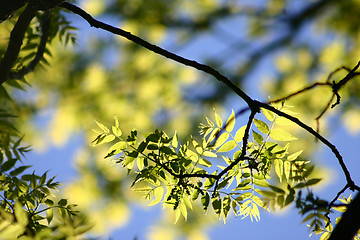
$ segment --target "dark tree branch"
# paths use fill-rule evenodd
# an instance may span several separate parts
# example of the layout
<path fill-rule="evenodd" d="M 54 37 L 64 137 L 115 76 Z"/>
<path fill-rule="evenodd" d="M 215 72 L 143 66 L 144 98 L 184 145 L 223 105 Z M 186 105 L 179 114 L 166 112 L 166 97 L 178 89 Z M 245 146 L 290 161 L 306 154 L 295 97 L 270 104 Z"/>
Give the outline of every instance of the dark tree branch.
<path fill-rule="evenodd" d="M 18 57 L 25 33 L 31 21 L 35 16 L 37 10 L 31 5 L 29 3 L 18 19 L 11 33 L 9 42 L 8 47 L 0 63 L 0 84 L 3 84 L 8 78 L 10 72 Z"/>
<path fill-rule="evenodd" d="M 193 60 L 189 60 L 159 47 L 144 40 L 136 36 L 131 34 L 131 33 L 96 20 L 90 15 L 80 8 L 74 5 L 67 2 L 63 2 L 60 6 L 82 17 L 89 23 L 91 27 L 99 28 L 123 37 L 145 48 L 162 56 L 183 64 L 194 68 L 211 75 L 220 81 L 224 83 L 229 87 L 247 103 L 250 107 L 254 107 L 253 101 L 247 94 L 240 89 L 227 78 L 216 70 L 207 65 L 201 64 Z"/>
<path fill-rule="evenodd" d="M 357 233 L 360 228 L 360 195 L 358 192 L 356 196 L 350 204 L 345 212 L 344 212 L 340 221 L 336 226 L 332 232 L 330 237 L 329 240 L 352 240 Z"/>
<path fill-rule="evenodd" d="M 13 12 L 24 6 L 27 1 L 28 0 L 1 0 L 0 3 L 0 23 L 5 20 L 12 15 Z"/>
<path fill-rule="evenodd" d="M 49 29 L 51 17 L 51 10 L 47 10 L 44 14 L 43 19 L 41 26 L 42 35 L 41 36 L 40 42 L 38 46 L 36 54 L 34 58 L 29 64 L 28 66 L 24 67 L 20 70 L 15 72 L 15 71 L 10 72 L 8 78 L 11 79 L 21 79 L 27 74 L 34 71 L 34 70 L 38 63 L 42 60 L 44 52 L 45 52 L 46 48 L 46 44 L 48 40 L 49 33 Z"/>
<path fill-rule="evenodd" d="M 278 115 L 287 119 L 293 122 L 314 136 L 318 139 L 324 144 L 330 148 L 338 160 L 339 163 L 345 176 L 350 189 L 354 191 L 354 190 L 360 188 L 358 187 L 357 187 L 352 179 L 343 159 L 340 153 L 335 146 L 331 143 L 324 137 L 317 132 L 309 126 L 304 123 L 297 118 L 283 112 L 265 103 L 259 102 L 258 101 L 259 106 L 273 112 Z"/>

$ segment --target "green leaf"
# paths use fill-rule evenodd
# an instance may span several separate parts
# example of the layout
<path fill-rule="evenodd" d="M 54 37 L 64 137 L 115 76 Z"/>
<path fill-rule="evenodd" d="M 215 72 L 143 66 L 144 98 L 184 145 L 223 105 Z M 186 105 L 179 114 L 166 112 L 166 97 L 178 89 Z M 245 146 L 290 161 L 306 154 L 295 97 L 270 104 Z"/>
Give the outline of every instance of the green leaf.
<path fill-rule="evenodd" d="M 218 157 L 216 153 L 209 151 L 204 151 L 203 154 L 203 156 L 208 157 L 216 157 L 214 158 Z"/>
<path fill-rule="evenodd" d="M 266 123 L 260 120 L 256 119 L 254 119 L 254 123 L 256 127 L 257 127 L 259 131 L 265 134 L 268 134 L 269 132 L 269 128 Z"/>
<path fill-rule="evenodd" d="M 132 168 L 132 165 L 129 165 L 135 161 L 134 160 L 137 158 L 138 154 L 138 152 L 134 150 L 134 151 L 128 153 L 123 163 L 124 166 L 128 166 L 128 164 L 130 169 Z"/>
<path fill-rule="evenodd" d="M 266 109 L 262 108 L 261 109 L 261 110 L 264 115 L 269 121 L 273 122 L 275 119 L 275 114 L 272 112 Z"/>
<path fill-rule="evenodd" d="M 222 206 L 224 217 L 224 222 L 225 220 L 225 219 L 227 216 L 230 210 L 231 199 L 229 195 L 227 195 L 223 198 L 223 202 Z"/>
<path fill-rule="evenodd" d="M 172 141 L 172 146 L 175 148 L 179 147 L 178 146 L 178 136 L 177 131 L 175 131 Z"/>
<path fill-rule="evenodd" d="M 213 164 L 209 161 L 203 158 L 200 158 L 198 163 L 206 167 L 211 167 L 212 165 Z"/>
<path fill-rule="evenodd" d="M 205 182 L 204 183 L 204 187 L 205 189 L 209 189 L 214 185 L 215 181 L 215 179 L 213 178 L 206 178 Z"/>
<path fill-rule="evenodd" d="M 268 187 L 269 185 L 269 183 L 265 180 L 260 180 L 255 178 L 254 177 L 253 182 L 256 186 L 263 187 Z"/>
<path fill-rule="evenodd" d="M 254 131 L 252 131 L 252 132 L 255 142 L 259 144 L 260 145 L 264 144 L 263 143 L 263 136 L 260 134 Z"/>
<path fill-rule="evenodd" d="M 116 115 L 114 115 L 114 121 L 115 125 L 113 125 L 117 128 L 119 128 L 119 123 L 118 119 Z"/>
<path fill-rule="evenodd" d="M 232 141 L 229 141 L 224 144 L 219 148 L 217 152 L 228 152 L 234 149 L 235 147 L 236 149 L 237 144 L 234 140 L 230 140 Z"/>
<path fill-rule="evenodd" d="M 54 212 L 52 208 L 48 208 L 46 211 L 46 215 L 47 223 L 50 224 L 53 218 L 54 214 Z"/>
<path fill-rule="evenodd" d="M 5 172 L 9 170 L 13 167 L 14 167 L 15 164 L 17 160 L 15 159 L 10 159 L 8 160 L 4 163 L 1 165 L 1 172 Z"/>
<path fill-rule="evenodd" d="M 274 162 L 275 173 L 276 173 L 281 183 L 282 180 L 283 172 L 283 160 L 279 159 L 275 159 Z"/>
<path fill-rule="evenodd" d="M 256 190 L 256 192 L 257 192 L 265 197 L 272 199 L 277 196 L 276 195 L 274 192 L 270 191 L 260 190 Z"/>
<path fill-rule="evenodd" d="M 122 132 L 120 128 L 115 126 L 112 126 L 112 130 L 113 134 L 117 137 L 120 137 L 122 134 Z"/>
<path fill-rule="evenodd" d="M 315 178 L 311 179 L 307 181 L 306 180 L 306 185 L 309 186 L 314 185 L 321 181 L 323 179 L 318 178 Z"/>
<path fill-rule="evenodd" d="M 265 203 L 258 197 L 259 196 L 253 195 L 251 198 L 253 202 L 254 202 L 259 206 L 263 208 L 265 207 Z"/>
<path fill-rule="evenodd" d="M 230 135 L 228 134 L 230 133 L 224 132 L 218 137 L 218 138 L 215 143 L 214 146 L 214 148 L 218 148 L 223 144 L 226 142 Z"/>
<path fill-rule="evenodd" d="M 203 196 L 202 194 L 201 201 L 204 211 L 207 211 L 210 200 L 210 196 L 209 195 L 207 191 Z"/>
<path fill-rule="evenodd" d="M 212 206 L 217 216 L 220 217 L 222 207 L 221 204 L 221 198 L 219 197 L 215 197 L 213 198 L 212 199 Z"/>
<path fill-rule="evenodd" d="M 0 98 L 4 98 L 9 100 L 12 101 L 13 101 L 8 93 L 5 88 L 1 85 L 0 86 Z"/>
<path fill-rule="evenodd" d="M 110 133 L 109 129 L 104 125 L 100 123 L 95 120 L 95 121 L 98 126 L 103 132 L 108 134 L 109 133 Z"/>
<path fill-rule="evenodd" d="M 246 126 L 247 125 L 243 126 L 237 130 L 237 131 L 234 138 L 236 142 L 241 142 L 245 134 Z"/>
<path fill-rule="evenodd" d="M 304 151 L 302 150 L 299 151 L 294 153 L 288 156 L 287 159 L 288 161 L 292 161 L 297 159 L 299 155 Z"/>
<path fill-rule="evenodd" d="M 17 80 L 13 80 L 9 79 L 4 83 L 8 84 L 8 85 L 21 90 L 26 91 L 19 83 Z"/>
<path fill-rule="evenodd" d="M 63 207 L 67 205 L 67 199 L 62 199 L 58 201 L 58 205 Z"/>
<path fill-rule="evenodd" d="M 156 144 L 149 144 L 147 147 L 148 150 L 157 150 L 158 149 L 158 145 Z"/>
<path fill-rule="evenodd" d="M 297 139 L 297 138 L 293 136 L 288 132 L 282 129 L 273 129 L 270 133 L 270 137 L 275 140 L 280 141 L 292 141 Z"/>
<path fill-rule="evenodd" d="M 284 205 L 286 206 L 293 202 L 294 198 L 294 194 L 289 194 L 285 199 L 285 201 Z"/>
<path fill-rule="evenodd" d="M 229 117 L 226 122 L 225 130 L 228 132 L 231 132 L 233 129 L 235 125 L 235 114 L 233 110 L 232 111 Z"/>
<path fill-rule="evenodd" d="M 219 128 L 222 128 L 223 123 L 219 115 L 215 112 L 214 111 L 215 116 L 216 124 Z"/>
<path fill-rule="evenodd" d="M 282 189 L 278 187 L 271 185 L 268 186 L 274 191 L 274 192 L 282 194 L 285 194 L 285 191 Z"/>
<path fill-rule="evenodd" d="M 47 199 L 46 198 L 45 203 L 48 207 L 52 207 L 54 204 L 54 203 L 51 199 Z"/>
<path fill-rule="evenodd" d="M 253 194 L 250 192 L 246 192 L 242 194 L 237 197 L 236 200 L 238 202 L 240 202 L 246 199 L 251 198 Z"/>
<path fill-rule="evenodd" d="M 205 117 L 207 122 L 210 127 L 214 127 L 215 125 L 214 124 L 209 118 Z"/>
<path fill-rule="evenodd" d="M 15 202 L 14 210 L 16 218 L 16 221 L 22 226 L 26 226 L 28 223 L 28 218 L 27 214 L 23 208 L 20 202 L 18 201 Z"/>
<path fill-rule="evenodd" d="M 152 192 L 155 198 L 154 198 L 152 202 L 148 204 L 148 206 L 152 206 L 157 204 L 162 200 L 164 192 L 164 188 L 162 187 L 157 187 L 152 191 L 154 192 Z"/>
<path fill-rule="evenodd" d="M 9 175 L 16 176 L 20 174 L 24 171 L 30 167 L 32 166 L 22 166 L 18 168 L 17 168 L 9 173 L 11 174 Z"/>
<path fill-rule="evenodd" d="M 197 189 L 195 189 L 192 195 L 192 201 L 194 201 L 198 198 L 199 194 L 199 190 Z"/>
<path fill-rule="evenodd" d="M 288 161 L 284 161 L 284 173 L 287 180 L 289 180 L 289 179 L 291 172 L 291 163 Z"/>
<path fill-rule="evenodd" d="M 118 142 L 111 146 L 109 149 L 106 157 L 112 156 L 122 152 L 127 148 L 127 143 L 125 141 L 122 141 Z"/>
<path fill-rule="evenodd" d="M 182 215 L 184 216 L 185 220 L 187 220 L 187 214 L 188 216 L 187 212 L 187 208 L 185 204 L 184 203 L 180 203 L 180 210 Z"/>
<path fill-rule="evenodd" d="M 159 149 L 161 153 L 162 152 L 168 155 L 175 155 L 175 152 L 170 148 L 165 146 L 161 146 Z"/>

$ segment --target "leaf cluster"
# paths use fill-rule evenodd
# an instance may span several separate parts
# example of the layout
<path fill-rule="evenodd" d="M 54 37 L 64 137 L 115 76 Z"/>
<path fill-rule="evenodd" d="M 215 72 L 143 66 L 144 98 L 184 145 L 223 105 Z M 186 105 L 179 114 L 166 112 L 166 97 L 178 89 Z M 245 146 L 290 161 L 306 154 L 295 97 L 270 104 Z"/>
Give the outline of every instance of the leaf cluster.
<path fill-rule="evenodd" d="M 247 129 L 246 125 L 239 128 L 235 128 L 235 114 L 233 110 L 225 122 L 215 111 L 214 122 L 206 117 L 206 123 L 199 124 L 201 137 L 198 141 L 192 136 L 184 144 L 180 144 L 177 133 L 170 137 L 162 131 L 156 130 L 150 133 L 140 134 L 134 129 L 129 136 L 123 137 L 118 118 L 114 117 L 115 122 L 111 129 L 100 123 L 96 122 L 100 130 L 96 131 L 97 135 L 92 144 L 96 146 L 105 143 L 112 143 L 104 158 L 112 158 L 117 163 L 121 164 L 127 171 L 135 174 L 131 187 L 134 191 L 141 192 L 147 198 L 152 200 L 149 205 L 155 205 L 161 202 L 176 211 L 176 221 L 182 216 L 186 219 L 188 210 L 192 208 L 192 201 L 200 201 L 205 212 L 211 207 L 218 217 L 222 216 L 225 220 L 231 210 L 236 216 L 249 217 L 256 220 L 260 219 L 259 207 L 268 210 L 278 207 L 282 208 L 294 202 L 297 192 L 302 189 L 309 191 L 309 187 L 318 183 L 320 179 L 308 179 L 313 169 L 308 161 L 297 159 L 302 151 L 292 153 L 288 152 L 290 142 L 297 138 L 280 128 L 275 128 L 277 116 L 265 112 L 265 116 L 270 123 L 254 118 L 252 125 L 253 129 L 249 139 L 245 139 Z M 278 141 L 287 142 L 286 146 L 281 146 Z M 278 186 L 270 183 L 281 182 Z M 243 141 L 247 143 L 244 150 Z M 281 186 L 285 184 L 286 190 Z"/>

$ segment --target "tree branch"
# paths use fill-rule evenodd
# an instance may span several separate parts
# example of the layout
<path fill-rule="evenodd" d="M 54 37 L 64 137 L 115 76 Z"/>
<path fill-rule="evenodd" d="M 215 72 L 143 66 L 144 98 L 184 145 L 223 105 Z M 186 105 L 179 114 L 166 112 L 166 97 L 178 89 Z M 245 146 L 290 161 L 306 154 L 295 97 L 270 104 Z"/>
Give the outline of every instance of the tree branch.
<path fill-rule="evenodd" d="M 29 3 L 18 19 L 11 33 L 9 42 L 8 47 L 0 63 L 0 84 L 3 84 L 8 78 L 10 72 L 18 57 L 25 33 L 31 21 L 35 16 L 37 10 L 31 5 Z"/>
<path fill-rule="evenodd" d="M 345 212 L 344 212 L 340 221 L 336 226 L 332 232 L 330 237 L 329 240 L 352 240 L 357 233 L 360 228 L 360 195 L 358 192 L 356 196 L 350 204 Z"/>
<path fill-rule="evenodd" d="M 95 19 L 90 15 L 86 12 L 80 8 L 74 5 L 67 2 L 63 2 L 60 6 L 80 16 L 84 19 L 89 23 L 91 27 L 99 28 L 105 30 L 114 34 L 119 35 L 149 50 L 162 56 L 168 58 L 177 62 L 185 65 L 190 66 L 203 72 L 210 74 L 218 80 L 224 83 L 230 88 L 247 103 L 250 107 L 254 107 L 253 101 L 245 92 L 240 89 L 234 84 L 226 77 L 216 70 L 207 65 L 201 64 L 193 60 L 190 60 L 170 52 L 160 47 L 150 43 L 128 32 L 99 21 Z"/>
<path fill-rule="evenodd" d="M 15 72 L 15 71 L 10 72 L 9 75 L 8 79 L 21 79 L 27 74 L 34 71 L 34 70 L 38 63 L 42 60 L 44 52 L 45 52 L 46 48 L 46 44 L 48 39 L 49 33 L 49 29 L 51 17 L 51 10 L 47 10 L 44 14 L 43 19 L 41 26 L 42 35 L 41 36 L 40 42 L 38 46 L 36 54 L 32 61 L 30 62 L 28 66 L 24 67 L 20 70 Z"/>
<path fill-rule="evenodd" d="M 12 15 L 13 12 L 24 6 L 27 1 L 25 0 L 1 0 L 0 3 L 0 23 L 5 20 Z"/>

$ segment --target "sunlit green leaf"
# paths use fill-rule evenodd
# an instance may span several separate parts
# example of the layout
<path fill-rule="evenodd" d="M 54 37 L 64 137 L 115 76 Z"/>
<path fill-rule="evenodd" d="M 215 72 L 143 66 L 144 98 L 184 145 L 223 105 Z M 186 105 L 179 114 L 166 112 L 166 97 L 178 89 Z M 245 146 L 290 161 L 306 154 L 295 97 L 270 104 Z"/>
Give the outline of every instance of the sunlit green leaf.
<path fill-rule="evenodd" d="M 260 134 L 254 131 L 252 131 L 252 132 L 255 142 L 259 144 L 260 145 L 262 145 L 263 141 L 263 136 Z"/>
<path fill-rule="evenodd" d="M 185 219 L 186 221 L 187 219 L 188 213 L 187 212 L 187 208 L 185 204 L 184 203 L 180 203 L 180 209 L 181 213 Z"/>
<path fill-rule="evenodd" d="M 14 210 L 17 222 L 21 225 L 24 226 L 26 226 L 28 223 L 29 222 L 27 214 L 23 208 L 19 200 L 15 202 Z"/>
<path fill-rule="evenodd" d="M 272 122 L 273 121 L 275 120 L 275 116 L 277 116 L 272 112 L 266 109 L 262 108 L 261 109 L 261 110 L 264 115 L 268 120 Z"/>
<path fill-rule="evenodd" d="M 148 204 L 148 206 L 152 206 L 157 204 L 162 200 L 164 193 L 164 188 L 162 187 L 156 187 L 153 191 L 152 193 L 155 198 Z"/>
<path fill-rule="evenodd" d="M 275 140 L 280 141 L 292 141 L 297 139 L 297 138 L 293 136 L 288 132 L 282 129 L 273 129 L 270 133 L 270 137 Z"/>
<path fill-rule="evenodd" d="M 214 112 L 216 123 L 216 125 L 220 128 L 222 128 L 223 123 L 219 115 L 215 112 Z"/>
<path fill-rule="evenodd" d="M 233 110 L 232 111 L 229 117 L 226 122 L 225 130 L 228 132 L 231 132 L 233 129 L 235 125 L 235 114 Z"/>
<path fill-rule="evenodd" d="M 178 136 L 177 131 L 175 131 L 172 141 L 172 146 L 175 148 L 179 147 L 178 146 Z"/>
<path fill-rule="evenodd" d="M 287 159 L 288 161 L 292 161 L 297 159 L 299 155 L 304 151 L 302 150 L 299 151 L 294 153 L 288 156 Z"/>
<path fill-rule="evenodd" d="M 241 142 L 245 134 L 246 126 L 242 126 L 242 127 L 238 129 L 234 137 L 235 141 L 240 142 Z"/>
<path fill-rule="evenodd" d="M 104 125 L 95 120 L 95 121 L 98 126 L 103 132 L 108 134 L 109 132 L 110 134 L 110 130 Z"/>
<path fill-rule="evenodd" d="M 237 143 L 233 140 L 229 141 L 224 144 L 219 148 L 217 152 L 228 152 L 232 150 L 237 147 Z"/>
<path fill-rule="evenodd" d="M 258 119 L 254 119 L 254 123 L 256 127 L 257 127 L 259 131 L 265 134 L 268 134 L 269 132 L 269 128 L 266 123 Z"/>
<path fill-rule="evenodd" d="M 228 195 L 227 195 L 223 198 L 223 202 L 222 206 L 224 217 L 224 222 L 230 210 L 231 200 L 230 196 Z"/>
<path fill-rule="evenodd" d="M 221 211 L 222 210 L 221 199 L 220 197 L 213 197 L 212 200 L 212 206 L 217 216 L 220 217 Z"/>
<path fill-rule="evenodd" d="M 204 211 L 207 211 L 210 200 L 210 197 L 208 193 L 206 192 L 203 196 L 202 194 L 201 201 Z"/>
<path fill-rule="evenodd" d="M 223 144 L 226 142 L 229 137 L 229 133 L 225 132 L 223 132 L 218 138 L 215 143 L 214 146 L 214 148 L 218 148 Z"/>
<path fill-rule="evenodd" d="M 52 208 L 48 208 L 46 211 L 46 219 L 48 223 L 49 224 L 50 224 L 53 218 L 54 214 L 54 212 Z"/>
<path fill-rule="evenodd" d="M 120 137 L 122 134 L 122 132 L 120 128 L 115 126 L 112 126 L 112 130 L 113 134 L 117 137 Z"/>

